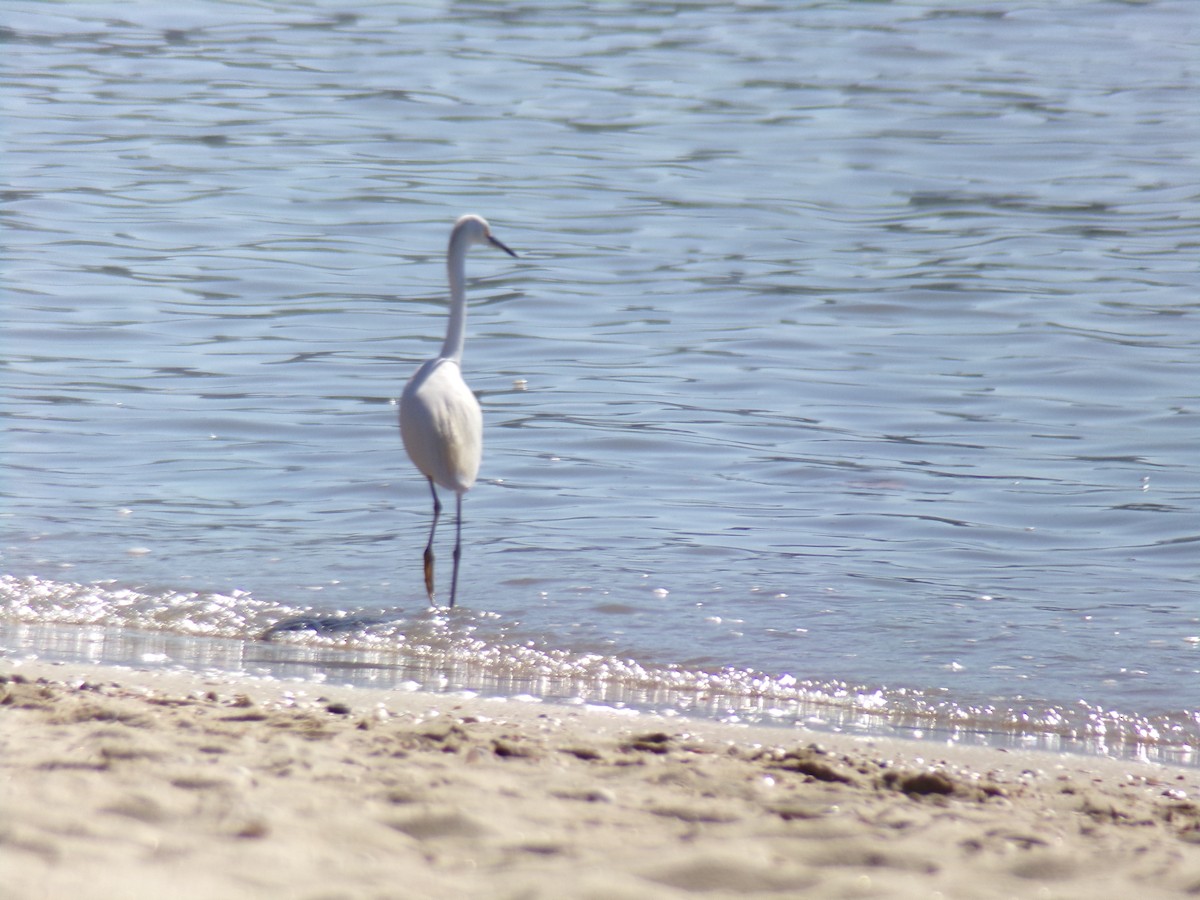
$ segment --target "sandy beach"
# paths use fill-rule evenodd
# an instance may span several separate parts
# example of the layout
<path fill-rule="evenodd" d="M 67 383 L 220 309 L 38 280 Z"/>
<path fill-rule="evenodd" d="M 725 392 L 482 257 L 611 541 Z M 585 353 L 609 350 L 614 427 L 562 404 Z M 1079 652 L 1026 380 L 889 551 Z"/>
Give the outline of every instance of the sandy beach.
<path fill-rule="evenodd" d="M 1105 759 L 805 733 L 524 702 L 155 671 L 10 661 L 0 665 L 0 739 L 3 745 L 0 811 L 0 898 L 495 898 L 868 897 L 1023 898 L 1168 897 L 1200 892 L 1200 771 Z"/>

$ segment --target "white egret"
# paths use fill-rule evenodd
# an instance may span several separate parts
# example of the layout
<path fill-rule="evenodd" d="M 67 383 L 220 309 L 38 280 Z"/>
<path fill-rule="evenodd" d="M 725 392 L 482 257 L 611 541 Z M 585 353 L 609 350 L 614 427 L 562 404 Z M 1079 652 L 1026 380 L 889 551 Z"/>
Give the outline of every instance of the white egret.
<path fill-rule="evenodd" d="M 437 486 L 456 493 L 456 531 L 449 607 L 455 605 L 461 549 L 462 497 L 474 484 L 481 461 L 482 441 L 482 414 L 477 399 L 464 380 L 460 369 L 464 344 L 466 311 L 464 264 L 467 251 L 474 244 L 490 244 L 514 257 L 518 255 L 493 236 L 487 221 L 476 215 L 464 215 L 457 220 L 450 235 L 447 262 L 450 297 L 450 313 L 445 339 L 438 356 L 425 362 L 406 384 L 401 397 L 399 415 L 402 440 L 409 457 L 429 482 L 433 500 L 433 516 L 424 558 L 425 583 L 430 603 L 434 605 L 434 538 L 441 510 Z"/>

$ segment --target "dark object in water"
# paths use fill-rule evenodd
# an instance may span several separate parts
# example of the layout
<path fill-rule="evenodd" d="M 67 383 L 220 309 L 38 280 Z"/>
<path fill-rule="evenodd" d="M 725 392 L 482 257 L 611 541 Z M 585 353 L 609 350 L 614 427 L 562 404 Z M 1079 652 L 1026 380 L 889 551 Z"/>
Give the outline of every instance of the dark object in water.
<path fill-rule="evenodd" d="M 399 617 L 379 614 L 360 614 L 339 616 L 298 616 L 284 619 L 267 628 L 259 637 L 264 641 L 271 641 L 275 635 L 283 632 L 312 631 L 321 634 L 335 634 L 395 620 Z"/>

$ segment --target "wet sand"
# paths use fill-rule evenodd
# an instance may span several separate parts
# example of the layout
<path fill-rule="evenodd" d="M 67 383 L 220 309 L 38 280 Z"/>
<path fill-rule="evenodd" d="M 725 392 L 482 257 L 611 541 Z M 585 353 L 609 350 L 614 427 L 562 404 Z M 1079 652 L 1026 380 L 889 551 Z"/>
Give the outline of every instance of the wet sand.
<path fill-rule="evenodd" d="M 532 703 L 117 668 L 0 662 L 0 898 L 489 898 L 876 897 L 1017 898 L 1174 897 L 1200 891 L 1200 771 L 1088 757 L 828 735 Z"/>

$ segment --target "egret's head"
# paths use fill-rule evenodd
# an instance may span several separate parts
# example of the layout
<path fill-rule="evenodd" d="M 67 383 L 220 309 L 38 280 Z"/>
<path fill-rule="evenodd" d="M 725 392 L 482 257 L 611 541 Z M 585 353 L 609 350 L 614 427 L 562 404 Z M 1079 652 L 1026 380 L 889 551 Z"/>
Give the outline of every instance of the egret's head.
<path fill-rule="evenodd" d="M 461 240 L 468 246 L 475 244 L 485 244 L 497 247 L 515 258 L 517 254 L 492 235 L 490 228 L 486 220 L 477 215 L 467 214 L 460 217 L 456 222 L 451 235 L 451 245 Z"/>

